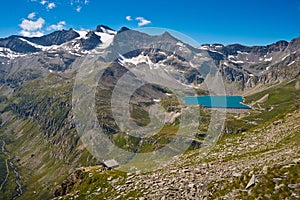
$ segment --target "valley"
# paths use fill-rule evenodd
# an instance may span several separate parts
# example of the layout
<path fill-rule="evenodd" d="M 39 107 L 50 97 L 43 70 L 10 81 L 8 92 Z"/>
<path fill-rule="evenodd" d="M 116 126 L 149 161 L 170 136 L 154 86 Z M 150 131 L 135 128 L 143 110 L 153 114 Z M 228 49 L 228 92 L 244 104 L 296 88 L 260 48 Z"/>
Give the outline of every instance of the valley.
<path fill-rule="evenodd" d="M 224 45 L 212 44 L 194 47 L 167 32 L 160 35 L 150 35 L 124 27 L 117 31 L 100 24 L 95 30 L 79 31 L 73 29 L 57 31 L 41 37 L 11 36 L 0 40 L 0 125 L 1 150 L 0 157 L 0 196 L 4 199 L 295 199 L 300 198 L 300 140 L 300 91 L 300 37 L 289 41 L 281 41 L 265 46 Z M 197 96 L 238 97 L 238 101 L 250 106 L 242 112 L 230 112 L 228 104 L 222 109 L 210 109 L 205 106 L 184 104 L 184 98 Z M 103 165 L 104 161 L 115 158 L 120 166 L 115 169 L 109 169 Z"/>

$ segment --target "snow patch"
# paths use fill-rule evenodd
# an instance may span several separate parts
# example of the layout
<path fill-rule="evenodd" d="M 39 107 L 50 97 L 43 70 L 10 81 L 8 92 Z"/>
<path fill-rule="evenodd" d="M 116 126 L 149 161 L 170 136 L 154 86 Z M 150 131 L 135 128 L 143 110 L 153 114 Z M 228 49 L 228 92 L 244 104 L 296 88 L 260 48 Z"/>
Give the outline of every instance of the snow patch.
<path fill-rule="evenodd" d="M 243 61 L 238 61 L 230 60 L 230 62 L 237 64 L 243 64 L 245 62 Z"/>
<path fill-rule="evenodd" d="M 26 55 L 24 54 L 15 52 L 8 48 L 0 47 L 0 57 L 4 57 L 10 59 L 14 59 L 18 57 L 22 57 Z"/>
<path fill-rule="evenodd" d="M 157 69 L 163 66 L 164 67 L 166 67 L 167 66 L 160 62 L 158 63 L 153 63 L 149 57 L 149 56 L 140 55 L 136 57 L 130 58 L 125 58 L 125 57 L 120 55 L 119 62 L 121 64 L 125 66 L 130 63 L 135 65 L 144 64 L 148 65 L 150 68 L 150 70 L 155 69 Z"/>
<path fill-rule="evenodd" d="M 218 49 L 222 49 L 224 47 L 220 45 L 216 45 L 215 48 Z"/>
<path fill-rule="evenodd" d="M 289 54 L 285 56 L 280 60 L 283 61 L 288 57 L 291 55 Z"/>
<path fill-rule="evenodd" d="M 105 33 L 97 32 L 94 33 L 99 36 L 100 36 L 100 41 L 101 39 L 102 43 L 99 47 L 100 48 L 106 48 L 113 42 L 114 36 L 115 35 Z"/>
<path fill-rule="evenodd" d="M 290 66 L 294 64 L 295 62 L 296 61 L 293 61 L 287 65 Z"/>
<path fill-rule="evenodd" d="M 233 59 L 236 58 L 232 55 L 229 55 L 228 58 L 229 59 Z"/>
<path fill-rule="evenodd" d="M 181 42 L 177 42 L 176 45 L 182 47 L 186 46 Z"/>
<path fill-rule="evenodd" d="M 80 36 L 76 39 L 87 39 L 88 37 L 87 38 L 88 31 L 82 30 L 81 31 L 75 30 Z"/>
<path fill-rule="evenodd" d="M 237 51 L 238 54 L 245 54 L 246 55 L 250 53 L 246 52 Z"/>
<path fill-rule="evenodd" d="M 230 65 L 226 62 L 223 63 L 224 65 L 229 67 Z"/>
<path fill-rule="evenodd" d="M 56 50 L 60 48 L 63 44 L 62 45 L 58 45 L 46 46 L 36 44 L 29 41 L 25 39 L 22 38 L 18 38 L 21 40 L 36 48 L 41 49 L 43 51 Z"/>
<path fill-rule="evenodd" d="M 210 48 L 207 46 L 202 46 L 198 49 L 207 50 Z"/>
<path fill-rule="evenodd" d="M 269 58 L 265 58 L 264 60 L 265 62 L 269 62 L 272 61 L 273 58 L 271 57 Z"/>
<path fill-rule="evenodd" d="M 104 33 L 112 35 L 116 35 L 118 33 L 115 31 L 111 31 L 113 30 L 106 29 L 103 27 L 101 27 L 101 29 L 103 32 Z"/>
<path fill-rule="evenodd" d="M 158 53 L 162 55 L 166 56 L 168 55 L 164 52 L 160 51 Z"/>
<path fill-rule="evenodd" d="M 223 55 L 224 55 L 224 54 L 218 51 L 213 50 L 209 50 L 210 52 L 217 53 Z"/>

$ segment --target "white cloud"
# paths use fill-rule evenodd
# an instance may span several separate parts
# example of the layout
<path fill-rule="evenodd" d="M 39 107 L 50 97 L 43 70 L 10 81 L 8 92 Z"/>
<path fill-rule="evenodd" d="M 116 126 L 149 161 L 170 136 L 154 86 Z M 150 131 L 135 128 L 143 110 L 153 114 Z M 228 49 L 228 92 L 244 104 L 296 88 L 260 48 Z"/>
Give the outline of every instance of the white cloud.
<path fill-rule="evenodd" d="M 89 2 L 89 0 L 84 0 L 84 4 L 87 5 Z"/>
<path fill-rule="evenodd" d="M 35 21 L 31 20 L 23 19 L 21 24 L 19 25 L 23 30 L 30 31 L 35 31 L 42 28 L 45 22 L 45 20 L 44 19 L 40 17 L 41 18 L 39 18 Z"/>
<path fill-rule="evenodd" d="M 129 21 L 133 20 L 132 19 L 131 16 L 126 16 L 126 20 Z"/>
<path fill-rule="evenodd" d="M 21 34 L 26 37 L 40 37 L 44 35 L 45 34 L 41 31 L 35 31 L 37 32 L 31 31 L 27 31 L 23 30 L 19 32 L 21 33 L 19 34 Z"/>
<path fill-rule="evenodd" d="M 76 11 L 79 12 L 81 11 L 82 7 L 78 6 L 77 5 Z"/>
<path fill-rule="evenodd" d="M 51 25 L 47 27 L 47 30 L 59 30 L 63 29 L 66 24 L 66 22 L 65 21 L 61 21 L 56 24 Z"/>
<path fill-rule="evenodd" d="M 141 17 L 137 17 L 136 20 L 139 21 L 138 26 L 143 26 L 147 25 L 151 23 L 151 21 L 144 19 L 146 18 Z"/>
<path fill-rule="evenodd" d="M 52 2 L 47 5 L 47 9 L 51 10 L 52 9 L 56 7 L 55 3 Z"/>
<path fill-rule="evenodd" d="M 48 2 L 46 0 L 42 0 L 40 3 L 40 4 L 44 5 Z"/>
<path fill-rule="evenodd" d="M 33 12 L 28 15 L 28 19 L 34 19 L 36 15 L 36 14 L 37 13 Z"/>
<path fill-rule="evenodd" d="M 44 24 L 45 24 L 45 20 L 42 18 L 41 17 L 34 21 L 33 18 L 35 17 L 35 13 L 30 13 L 28 16 L 29 19 L 23 19 L 21 24 L 18 25 L 23 29 L 19 32 L 24 36 L 29 37 L 39 37 L 44 35 L 44 34 L 41 30 Z"/>

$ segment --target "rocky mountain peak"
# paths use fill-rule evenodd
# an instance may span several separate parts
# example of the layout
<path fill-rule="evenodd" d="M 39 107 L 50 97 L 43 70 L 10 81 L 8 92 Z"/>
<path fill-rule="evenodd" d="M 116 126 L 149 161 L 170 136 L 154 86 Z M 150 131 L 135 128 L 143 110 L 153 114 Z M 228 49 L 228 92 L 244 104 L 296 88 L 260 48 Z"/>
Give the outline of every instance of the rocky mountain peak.
<path fill-rule="evenodd" d="M 123 27 L 116 33 L 119 33 L 124 32 L 130 30 L 130 29 L 124 26 L 125 27 Z"/>
<path fill-rule="evenodd" d="M 167 30 L 166 32 L 164 32 L 161 36 L 162 38 L 167 39 L 174 39 L 179 40 L 177 39 L 171 35 Z"/>
<path fill-rule="evenodd" d="M 29 44 L 19 39 L 21 37 L 17 36 L 14 35 L 7 38 L 1 39 L 0 40 L 0 47 L 3 47 L 11 50 L 18 53 L 31 53 L 40 51 L 41 50 L 37 48 L 32 46 Z"/>
<path fill-rule="evenodd" d="M 102 43 L 100 39 L 101 39 L 101 37 L 97 35 L 92 31 L 91 31 L 87 33 L 86 38 L 81 38 L 80 41 L 82 45 L 82 48 L 85 50 L 91 50 L 95 48 L 100 44 Z"/>
<path fill-rule="evenodd" d="M 116 31 L 111 28 L 107 26 L 103 25 L 98 25 L 96 28 L 96 32 L 98 32 L 112 34 Z"/>
<path fill-rule="evenodd" d="M 43 37 L 37 37 L 27 38 L 25 39 L 33 43 L 44 46 L 60 45 L 64 43 L 72 40 L 80 36 L 77 32 L 72 29 L 66 30 L 62 29 L 64 30 L 56 31 L 47 35 L 41 36 Z"/>
<path fill-rule="evenodd" d="M 288 46 L 288 49 L 292 52 L 299 50 L 300 46 L 300 35 L 299 37 L 292 40 L 291 41 Z"/>

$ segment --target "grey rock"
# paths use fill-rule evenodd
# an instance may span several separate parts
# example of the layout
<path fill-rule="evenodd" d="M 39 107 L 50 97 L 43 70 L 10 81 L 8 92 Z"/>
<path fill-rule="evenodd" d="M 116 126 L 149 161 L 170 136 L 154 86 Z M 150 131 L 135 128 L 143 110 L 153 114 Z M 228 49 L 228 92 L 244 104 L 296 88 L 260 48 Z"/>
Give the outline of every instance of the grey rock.
<path fill-rule="evenodd" d="M 278 125 L 283 123 L 283 121 L 281 120 L 279 120 L 274 122 L 273 121 L 273 125 Z"/>
<path fill-rule="evenodd" d="M 268 166 L 264 166 L 262 170 L 263 175 L 264 174 L 267 174 L 268 172 L 269 167 Z"/>
<path fill-rule="evenodd" d="M 232 175 L 234 177 L 241 177 L 243 175 L 241 173 L 233 172 Z"/>
<path fill-rule="evenodd" d="M 277 183 L 276 182 L 282 181 L 282 178 L 273 178 L 273 182 Z"/>
<path fill-rule="evenodd" d="M 251 187 L 255 185 L 255 181 L 256 179 L 255 175 L 252 175 L 252 176 L 245 189 L 249 189 Z"/>
<path fill-rule="evenodd" d="M 274 189 L 277 190 L 278 190 L 283 187 L 285 187 L 285 184 L 281 184 L 277 186 L 276 185 Z"/>
<path fill-rule="evenodd" d="M 288 184 L 288 187 L 291 189 L 295 189 L 299 187 L 300 187 L 300 183 L 296 184 Z"/>

